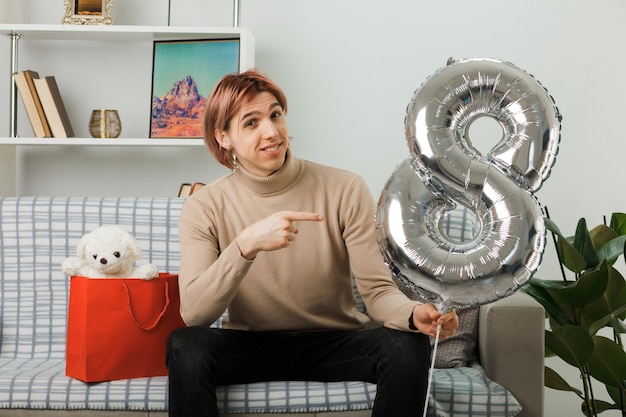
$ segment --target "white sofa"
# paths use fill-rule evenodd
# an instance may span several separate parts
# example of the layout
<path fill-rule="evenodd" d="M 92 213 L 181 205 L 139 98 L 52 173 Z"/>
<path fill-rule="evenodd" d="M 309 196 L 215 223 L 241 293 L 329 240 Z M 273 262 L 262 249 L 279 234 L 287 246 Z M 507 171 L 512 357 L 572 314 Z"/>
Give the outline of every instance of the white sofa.
<path fill-rule="evenodd" d="M 73 255 L 78 241 L 82 235 L 102 224 L 119 224 L 133 234 L 140 243 L 145 261 L 155 263 L 162 272 L 177 273 L 179 263 L 178 216 L 184 200 L 179 198 L 121 198 L 11 197 L 0 200 L 0 417 L 61 416 L 165 416 L 167 408 L 167 377 L 142 378 L 93 384 L 87 384 L 65 376 L 65 353 L 66 321 L 69 281 L 60 270 L 61 260 Z M 501 416 L 543 417 L 543 338 L 544 312 L 541 306 L 525 294 L 518 292 L 512 296 L 480 308 L 476 357 L 463 368 L 435 369 L 429 407 L 431 416 Z M 369 416 L 375 394 L 376 386 L 359 381 L 323 384 L 315 382 L 277 382 L 221 387 L 219 393 L 223 416 L 255 416 L 270 412 L 288 416 Z"/>

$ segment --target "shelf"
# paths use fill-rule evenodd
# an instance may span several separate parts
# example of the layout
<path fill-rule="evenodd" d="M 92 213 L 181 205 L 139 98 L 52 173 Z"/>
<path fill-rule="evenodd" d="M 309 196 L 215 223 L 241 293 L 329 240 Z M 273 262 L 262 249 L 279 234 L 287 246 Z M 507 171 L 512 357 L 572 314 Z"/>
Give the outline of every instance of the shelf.
<path fill-rule="evenodd" d="M 182 27 L 160 26 L 110 25 L 14 24 L 0 24 L 0 36 L 11 37 L 11 47 L 9 81 L 11 101 L 9 119 L 10 127 L 8 137 L 17 137 L 17 123 L 18 91 L 11 78 L 11 73 L 19 71 L 17 60 L 19 45 L 25 41 L 25 45 L 34 42 L 45 48 L 41 43 L 54 42 L 105 42 L 117 44 L 150 44 L 155 41 L 198 40 L 223 39 L 239 39 L 239 70 L 243 71 L 254 67 L 254 37 L 247 29 L 235 27 L 204 27 L 188 26 Z"/>
<path fill-rule="evenodd" d="M 230 27 L 100 25 L 24 24 L 0 24 L 0 38 L 10 38 L 8 82 L 10 87 L 9 135 L 0 137 L 0 196 L 40 195 L 44 194 L 63 195 L 70 193 L 78 195 L 117 195 L 124 190 L 121 184 L 149 195 L 159 195 L 170 189 L 178 189 L 180 183 L 192 180 L 208 181 L 206 175 L 216 177 L 225 173 L 220 165 L 208 163 L 203 138 L 148 138 L 145 125 L 140 124 L 144 117 L 144 104 L 138 97 L 150 98 L 151 54 L 154 41 L 239 39 L 239 72 L 254 68 L 255 38 L 246 28 Z M 125 127 L 126 137 L 102 139 L 90 137 L 88 131 L 75 132 L 82 137 L 68 138 L 39 138 L 21 121 L 22 137 L 18 132 L 18 92 L 11 75 L 21 69 L 17 62 L 18 51 L 25 48 L 26 66 L 51 74 L 67 75 L 67 97 L 73 98 L 75 120 L 88 121 L 89 109 L 105 105 L 116 106 L 113 98 L 132 92 L 124 103 L 125 119 L 131 121 Z M 79 60 L 84 58 L 96 63 L 83 70 Z M 114 89 L 103 88 L 106 82 L 120 77 Z M 107 105 L 89 99 L 103 94 Z M 83 94 L 84 86 L 94 86 Z M 112 51 L 117 59 L 108 59 Z M 80 72 L 71 74 L 78 67 Z"/>
<path fill-rule="evenodd" d="M 55 138 L 39 138 L 27 137 L 25 138 L 20 137 L 16 138 L 0 138 L 0 145 L 7 145 L 24 146 L 28 145 L 47 146 L 162 146 L 204 146 L 204 140 L 199 138 L 185 139 L 174 139 L 156 138 L 152 139 L 146 138 Z"/>
<path fill-rule="evenodd" d="M 162 40 L 193 39 L 203 38 L 208 39 L 218 39 L 228 37 L 245 39 L 250 33 L 244 28 L 221 27 L 217 28 L 207 27 L 181 27 L 157 26 L 109 25 L 44 25 L 22 24 L 0 24 L 0 34 L 9 36 L 13 34 L 20 34 L 20 39 L 45 40 L 79 40 L 92 41 L 96 40 L 107 41 L 132 42 Z"/>

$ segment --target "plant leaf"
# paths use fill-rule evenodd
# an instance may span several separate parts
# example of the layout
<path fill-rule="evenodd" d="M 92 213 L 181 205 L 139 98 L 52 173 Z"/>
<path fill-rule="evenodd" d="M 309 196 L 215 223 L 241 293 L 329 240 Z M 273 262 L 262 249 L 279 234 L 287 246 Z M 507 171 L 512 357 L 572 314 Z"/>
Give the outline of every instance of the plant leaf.
<path fill-rule="evenodd" d="M 620 313 L 622 315 L 626 314 L 626 304 L 613 312 L 615 314 L 610 314 L 597 320 L 592 322 L 588 321 L 586 317 L 583 317 L 583 322 L 587 327 L 589 334 L 593 335 L 597 333 L 601 329 L 605 327 L 610 326 L 618 333 L 623 333 L 619 330 L 621 322 L 619 318 Z M 616 324 L 618 327 L 614 328 Z M 621 326 L 624 326 L 623 322 Z"/>
<path fill-rule="evenodd" d="M 568 391 L 576 393 L 580 397 L 582 398 L 582 391 L 569 385 L 558 373 L 549 367 L 545 366 L 544 369 L 544 374 L 545 386 L 554 389 L 562 391 Z"/>
<path fill-rule="evenodd" d="M 626 408 L 626 394 L 622 393 L 621 397 L 620 395 L 620 391 L 618 388 L 610 386 L 605 386 L 608 393 L 610 397 L 615 403 L 617 405 L 618 409 Z M 624 402 L 624 404 L 621 404 L 622 402 Z M 622 408 L 619 407 L 621 405 Z"/>
<path fill-rule="evenodd" d="M 529 282 L 533 287 L 548 289 L 556 292 L 560 290 L 565 286 L 572 283 L 571 281 L 566 282 L 564 281 L 549 280 L 536 278 L 531 278 Z"/>
<path fill-rule="evenodd" d="M 620 346 L 606 337 L 593 335 L 594 350 L 593 354 L 588 363 L 590 374 L 596 379 L 606 385 L 624 389 L 624 382 L 626 379 L 626 351 Z"/>
<path fill-rule="evenodd" d="M 602 412 L 614 409 L 621 410 L 616 404 L 611 404 L 607 402 L 600 400 L 594 400 L 595 409 L 597 414 L 602 413 Z M 594 414 L 591 413 L 586 413 L 587 411 L 586 403 L 584 402 L 583 401 L 582 408 L 583 412 L 590 416 Z"/>
<path fill-rule="evenodd" d="M 621 213 L 617 212 L 612 214 L 610 226 L 618 235 L 626 235 L 626 213 Z"/>
<path fill-rule="evenodd" d="M 582 371 L 594 353 L 594 341 L 588 333 L 577 325 L 565 325 L 550 331 L 545 330 L 545 344 L 549 349 L 566 362 L 571 365 L 576 367 Z"/>
<path fill-rule="evenodd" d="M 589 272 L 585 272 L 577 281 L 564 287 L 558 291 L 558 295 L 567 303 L 577 309 L 581 309 L 603 295 L 607 287 L 609 276 L 608 265 L 604 261 L 598 269 Z"/>
<path fill-rule="evenodd" d="M 617 236 L 610 240 L 602 244 L 602 246 L 598 246 L 599 248 L 597 252 L 598 257 L 602 260 L 606 260 L 610 265 L 614 264 L 618 257 L 624 254 L 624 248 L 626 241 L 626 234 L 621 236 Z"/>
<path fill-rule="evenodd" d="M 595 266 L 599 264 L 599 260 L 589 232 L 587 226 L 585 218 L 581 218 L 578 223 L 574 239 L 574 248 L 582 255 L 586 262 L 586 269 L 594 268 Z"/>
<path fill-rule="evenodd" d="M 619 317 L 626 315 L 625 309 L 626 307 L 626 281 L 619 271 L 612 267 L 608 268 L 608 280 L 605 293 L 593 302 L 585 306 L 581 313 L 581 323 L 583 327 L 589 330 L 590 334 L 594 334 L 600 329 L 609 325 L 611 315 L 615 315 Z"/>
<path fill-rule="evenodd" d="M 531 278 L 527 284 L 521 288 L 523 291 L 531 296 L 543 306 L 546 314 L 558 323 L 559 325 L 572 324 L 572 321 L 566 313 L 561 308 L 552 296 L 548 289 L 553 289 L 555 292 L 562 288 L 565 283 L 558 281 L 553 281 L 543 280 L 536 278 Z"/>
<path fill-rule="evenodd" d="M 556 224 L 552 220 L 545 218 L 546 229 L 558 236 L 556 247 L 560 261 L 567 269 L 576 273 L 580 273 L 586 268 L 587 264 L 584 257 L 577 251 L 568 239 L 568 238 L 563 235 Z"/>
<path fill-rule="evenodd" d="M 617 233 L 612 229 L 604 224 L 600 224 L 589 231 L 589 235 L 595 248 L 599 248 L 605 245 L 605 244 L 618 237 Z"/>

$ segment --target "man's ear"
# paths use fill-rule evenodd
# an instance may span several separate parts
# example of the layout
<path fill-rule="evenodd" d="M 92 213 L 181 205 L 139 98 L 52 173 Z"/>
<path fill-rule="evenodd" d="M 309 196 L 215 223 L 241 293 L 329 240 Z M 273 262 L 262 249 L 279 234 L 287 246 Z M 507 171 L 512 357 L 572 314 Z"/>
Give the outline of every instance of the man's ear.
<path fill-rule="evenodd" d="M 225 131 L 219 129 L 215 129 L 214 132 L 214 137 L 218 144 L 223 148 L 229 151 L 232 147 L 228 139 L 227 135 Z"/>

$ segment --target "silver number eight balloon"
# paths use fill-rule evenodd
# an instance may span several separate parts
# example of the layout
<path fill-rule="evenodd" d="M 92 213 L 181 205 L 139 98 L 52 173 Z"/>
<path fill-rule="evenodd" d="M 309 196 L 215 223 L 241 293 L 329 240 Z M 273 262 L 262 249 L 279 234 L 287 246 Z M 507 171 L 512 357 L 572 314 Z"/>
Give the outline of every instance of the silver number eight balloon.
<path fill-rule="evenodd" d="M 549 175 L 557 154 L 560 138 L 561 116 L 549 93 L 533 76 L 507 62 L 493 59 L 465 59 L 457 61 L 449 60 L 447 65 L 430 76 L 414 94 L 408 106 L 405 121 L 406 138 L 412 158 L 405 159 L 395 170 L 383 189 L 377 206 L 376 225 L 379 245 L 385 259 L 402 288 L 416 299 L 437 304 L 440 310 L 478 306 L 510 295 L 530 279 L 540 264 L 545 245 L 545 225 L 541 207 L 534 194 Z M 502 137 L 485 156 L 472 143 L 469 133 L 470 125 L 482 116 L 497 120 L 502 129 Z M 469 241 L 462 242 L 450 235 L 444 227 L 447 215 L 460 208 L 476 221 L 477 229 Z"/>

